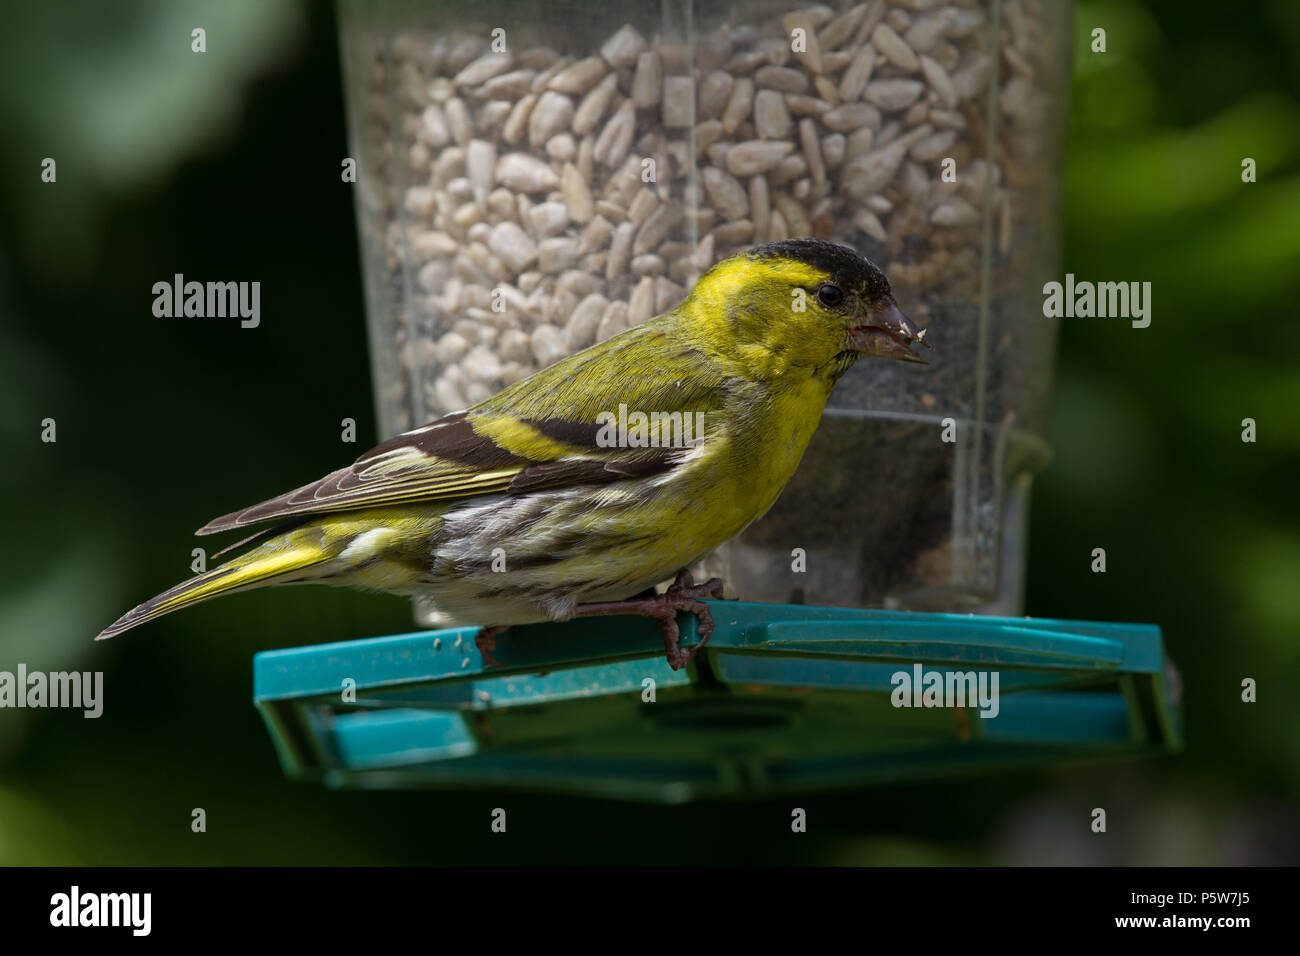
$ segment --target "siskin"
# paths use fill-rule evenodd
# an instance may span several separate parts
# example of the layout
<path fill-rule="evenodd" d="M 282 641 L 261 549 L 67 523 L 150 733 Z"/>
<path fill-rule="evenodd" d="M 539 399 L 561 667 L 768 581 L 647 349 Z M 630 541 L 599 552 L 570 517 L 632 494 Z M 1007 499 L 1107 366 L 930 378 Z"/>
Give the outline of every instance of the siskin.
<path fill-rule="evenodd" d="M 493 664 L 494 635 L 512 625 L 596 615 L 637 614 L 658 619 L 671 667 L 685 666 L 713 630 L 705 597 L 722 597 L 720 580 L 696 586 L 684 570 L 768 511 L 794 472 L 837 380 L 863 356 L 924 362 L 911 348 L 925 337 L 898 309 L 882 271 L 850 248 L 815 239 L 792 239 L 763 245 L 715 264 L 677 308 L 547 367 L 475 405 L 393 438 L 319 481 L 210 522 L 199 535 L 276 522 L 234 546 L 252 549 L 133 608 L 98 636 L 102 640 L 175 610 L 227 593 L 271 585 L 319 582 L 427 598 L 447 624 L 479 623 L 478 647 Z M 677 611 L 699 614 L 700 643 L 689 652 L 678 646 Z M 675 582 L 661 595 L 652 588 L 676 573 Z"/>

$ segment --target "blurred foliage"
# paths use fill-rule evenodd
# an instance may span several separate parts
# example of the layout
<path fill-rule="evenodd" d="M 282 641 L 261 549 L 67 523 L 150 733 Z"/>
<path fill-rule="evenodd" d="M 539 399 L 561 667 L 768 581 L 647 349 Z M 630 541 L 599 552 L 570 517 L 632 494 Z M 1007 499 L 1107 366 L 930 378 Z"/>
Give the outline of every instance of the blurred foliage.
<path fill-rule="evenodd" d="M 6 31 L 0 37 L 0 110 L 28 134 L 21 140 L 11 139 L 0 165 L 8 182 L 25 181 L 33 164 L 48 156 L 59 162 L 59 190 L 13 190 L 8 197 L 26 242 L 44 254 L 32 258 L 31 267 L 52 266 L 50 278 L 89 265 L 100 239 L 104 206 L 121 195 L 157 189 L 180 162 L 226 139 L 244 107 L 247 82 L 280 62 L 297 60 L 294 42 L 303 36 L 301 7 L 283 1 L 214 3 L 203 0 L 128 0 L 111 4 L 84 2 L 15 5 L 6 15 Z M 192 53 L 190 37 L 196 27 L 206 31 L 207 53 Z"/>
<path fill-rule="evenodd" d="M 1063 320 L 1051 434 L 1058 458 L 1036 487 L 1029 587 L 1030 613 L 1152 620 L 1160 624 L 1184 679 L 1189 750 L 1170 769 L 1166 786 L 1189 786 L 1216 777 L 1240 787 L 1233 799 L 1268 796 L 1295 805 L 1300 779 L 1300 696 L 1292 692 L 1300 670 L 1300 520 L 1294 501 L 1300 452 L 1300 328 L 1293 319 L 1300 296 L 1300 106 L 1295 95 L 1300 26 L 1295 4 L 1190 5 L 1101 2 L 1079 5 L 1066 186 L 1066 243 L 1063 267 L 1080 278 L 1150 280 L 1155 312 L 1150 329 L 1137 330 L 1106 320 Z M 1089 573 L 1084 555 L 1106 546 L 1110 562 L 1104 581 Z M 1090 31 L 1099 25 L 1108 31 L 1108 53 L 1089 53 Z M 1240 704 L 1242 678 L 1260 682 L 1260 703 Z M 1244 418 L 1256 419 L 1258 443 L 1241 442 Z M 1242 159 L 1256 159 L 1257 183 L 1242 183 Z"/>
<path fill-rule="evenodd" d="M 792 838 L 784 803 L 654 808 L 543 796 L 511 797 L 511 840 L 487 834 L 491 793 L 337 793 L 284 781 L 250 698 L 250 656 L 259 649 L 409 630 L 407 602 L 316 587 L 251 594 L 205 606 L 104 645 L 89 638 L 128 606 L 188 573 L 193 528 L 211 516 L 318 476 L 340 461 L 339 419 L 356 418 L 362 448 L 374 434 L 351 192 L 337 177 L 346 144 L 333 12 L 327 4 L 283 1 L 58 3 L 13 6 L 0 37 L 0 103 L 8 124 L 0 162 L 0 433 L 6 546 L 0 553 L 0 667 L 104 669 L 105 717 L 86 721 L 76 711 L 0 711 L 0 863 L 213 863 L 683 861 L 883 863 L 1298 862 L 1300 787 L 1300 509 L 1295 508 L 1300 440 L 1300 323 L 1300 3 L 1079 2 L 1062 269 L 1084 279 L 1152 281 L 1154 321 L 1143 331 L 1112 320 L 1063 320 L 1051 433 L 1056 456 L 1034 491 L 1027 611 L 1036 615 L 1159 622 L 1184 678 L 1188 747 L 1180 758 L 912 785 L 806 800 L 813 832 Z M 152 319 L 150 287 L 177 272 L 263 282 L 260 328 Z M 1091 807 L 1109 807 L 1112 833 L 1098 839 L 1084 829 Z M 57 186 L 39 183 L 42 157 L 59 159 Z M 58 420 L 58 444 L 38 443 L 40 419 Z M 1240 680 L 1259 680 L 1260 703 L 1240 703 Z M 208 54 L 189 52 L 192 27 L 208 29 Z M 1089 553 L 1106 547 L 1109 573 L 1090 574 Z M 1093 27 L 1107 28 L 1108 53 L 1088 52 Z M 190 832 L 191 808 L 207 809 L 209 833 Z M 1258 421 L 1259 442 L 1240 442 L 1242 418 Z M 1257 159 L 1258 183 L 1241 183 L 1240 161 Z"/>

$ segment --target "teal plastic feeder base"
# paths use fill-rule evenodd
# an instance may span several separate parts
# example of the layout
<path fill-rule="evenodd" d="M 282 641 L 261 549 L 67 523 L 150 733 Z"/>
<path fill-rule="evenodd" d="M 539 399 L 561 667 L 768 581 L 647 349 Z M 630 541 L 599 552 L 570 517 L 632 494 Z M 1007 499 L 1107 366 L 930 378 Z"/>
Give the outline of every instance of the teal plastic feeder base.
<path fill-rule="evenodd" d="M 715 633 L 688 670 L 669 669 L 657 625 L 646 618 L 618 617 L 516 627 L 497 636 L 496 667 L 486 666 L 474 645 L 475 628 L 448 629 L 264 652 L 254 657 L 254 697 L 288 776 L 338 787 L 425 787 L 514 788 L 670 802 L 811 792 L 938 775 L 1179 749 L 1182 717 L 1156 626 L 712 601 Z M 679 615 L 684 646 L 698 642 L 696 617 Z"/>

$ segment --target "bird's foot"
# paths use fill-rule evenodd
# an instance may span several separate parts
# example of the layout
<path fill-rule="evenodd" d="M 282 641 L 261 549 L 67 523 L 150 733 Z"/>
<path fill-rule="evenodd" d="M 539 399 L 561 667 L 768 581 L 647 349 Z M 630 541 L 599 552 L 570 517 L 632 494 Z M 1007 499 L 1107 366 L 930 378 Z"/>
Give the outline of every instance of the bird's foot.
<path fill-rule="evenodd" d="M 618 615 L 634 615 L 650 617 L 658 621 L 664 642 L 667 660 L 672 670 L 678 670 L 689 664 L 697 653 L 708 641 L 714 627 L 712 615 L 703 598 L 722 599 L 723 583 L 720 578 L 713 578 L 700 585 L 695 584 L 689 572 L 684 569 L 679 571 L 673 583 L 664 594 L 641 596 L 621 601 L 578 605 L 573 612 L 574 617 Z M 679 646 L 680 631 L 675 618 L 680 610 L 695 613 L 699 620 L 699 643 L 688 651 Z"/>
<path fill-rule="evenodd" d="M 504 666 L 492 656 L 496 645 L 495 636 L 509 628 L 502 626 L 482 627 L 475 636 L 475 643 L 485 663 L 490 666 L 497 667 Z"/>

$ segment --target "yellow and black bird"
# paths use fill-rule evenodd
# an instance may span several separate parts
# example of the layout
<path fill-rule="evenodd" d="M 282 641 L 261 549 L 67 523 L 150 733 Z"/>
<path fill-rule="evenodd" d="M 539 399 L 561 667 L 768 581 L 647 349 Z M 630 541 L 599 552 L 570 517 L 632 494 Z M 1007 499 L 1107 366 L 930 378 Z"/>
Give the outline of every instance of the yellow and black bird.
<path fill-rule="evenodd" d="M 680 669 L 707 640 L 713 624 L 702 596 L 721 597 L 721 581 L 695 586 L 684 570 L 768 511 L 794 472 L 837 380 L 860 358 L 876 357 L 923 362 L 912 348 L 925 338 L 898 309 L 885 276 L 873 263 L 846 247 L 815 239 L 790 239 L 756 247 L 714 265 L 678 307 L 556 363 L 470 407 L 388 440 L 321 480 L 208 523 L 198 535 L 273 523 L 237 544 L 250 550 L 137 606 L 98 635 L 101 640 L 210 597 L 271 585 L 318 582 L 428 598 L 448 624 L 480 624 L 479 646 L 490 663 L 496 633 L 514 624 L 606 614 L 643 614 L 659 620 L 670 665 Z M 678 646 L 677 610 L 699 614 L 701 643 L 689 652 Z M 677 574 L 665 594 L 643 593 Z M 676 432 L 686 421 L 694 425 L 686 442 Z"/>

